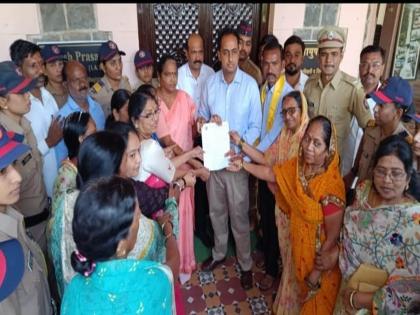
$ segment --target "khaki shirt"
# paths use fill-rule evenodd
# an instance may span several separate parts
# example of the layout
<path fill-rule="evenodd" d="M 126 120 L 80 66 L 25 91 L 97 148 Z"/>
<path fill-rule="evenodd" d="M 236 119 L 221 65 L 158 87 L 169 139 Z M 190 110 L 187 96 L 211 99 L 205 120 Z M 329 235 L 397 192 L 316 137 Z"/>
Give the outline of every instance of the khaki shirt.
<path fill-rule="evenodd" d="M 356 160 L 355 165 L 359 164 L 358 165 L 357 174 L 359 182 L 363 180 L 372 178 L 373 160 L 374 155 L 382 139 L 381 136 L 381 128 L 378 126 L 374 126 L 372 127 L 367 127 L 365 130 Z M 404 126 L 402 122 L 400 122 L 395 130 L 394 129 L 393 135 L 394 135 L 406 132 L 407 133 L 406 140 L 411 143 L 412 136 Z"/>
<path fill-rule="evenodd" d="M 47 268 L 43 254 L 38 245 L 28 237 L 24 229 L 23 216 L 11 207 L 7 207 L 4 213 L 0 212 L 0 242 L 12 239 L 17 239 L 21 245 L 23 250 L 25 262 L 24 263 L 24 273 L 20 283 L 13 293 L 4 300 L 0 302 L 0 314 L 15 315 L 49 315 L 53 313 L 49 288 L 47 278 Z"/>
<path fill-rule="evenodd" d="M 365 96 L 363 88 L 359 81 L 353 77 L 339 70 L 328 84 L 324 87 L 321 80 L 320 74 L 316 74 L 310 77 L 305 84 L 304 93 L 307 99 L 309 115 L 311 118 L 318 115 L 323 115 L 330 119 L 336 128 L 338 148 L 341 158 L 350 152 L 344 152 L 345 143 L 350 130 L 350 123 L 353 116 L 355 116 L 360 127 L 365 128 L 369 120 L 374 120 L 365 101 Z M 347 173 L 351 169 L 342 170 L 342 174 Z"/>
<path fill-rule="evenodd" d="M 64 93 L 62 94 L 58 94 L 50 84 L 48 83 L 45 87 L 51 94 L 54 98 L 56 102 L 59 109 L 67 102 L 68 95 L 68 91 L 67 88 L 64 88 Z"/>
<path fill-rule="evenodd" d="M 152 80 L 151 84 L 155 89 L 159 87 L 159 82 L 157 78 L 152 78 Z M 133 90 L 134 93 L 140 86 L 141 86 L 145 84 L 146 84 L 146 83 L 140 80 L 139 81 L 139 82 Z"/>
<path fill-rule="evenodd" d="M 15 166 L 22 178 L 20 197 L 19 201 L 14 205 L 16 209 L 26 217 L 32 216 L 41 213 L 48 205 L 48 201 L 43 179 L 42 170 L 42 159 L 40 153 L 37 148 L 37 143 L 29 121 L 22 116 L 20 124 L 0 111 L 0 124 L 7 130 L 13 131 L 24 136 L 23 142 L 31 147 L 31 151 L 21 156 Z M 28 230 L 43 250 L 46 250 L 46 227 L 47 219 L 45 221 L 28 229 Z"/>
<path fill-rule="evenodd" d="M 106 75 L 99 80 L 99 81 L 94 84 L 90 90 L 90 94 L 93 99 L 100 104 L 103 110 L 106 118 L 111 112 L 111 104 L 110 106 L 112 96 L 114 92 L 110 84 Z M 125 89 L 130 92 L 132 91 L 128 78 L 126 76 L 122 76 L 118 89 Z"/>
<path fill-rule="evenodd" d="M 259 67 L 249 58 L 247 60 L 242 63 L 239 64 L 240 69 L 251 76 L 257 81 L 259 87 L 260 86 L 261 86 L 263 82 L 263 79 L 261 71 Z"/>

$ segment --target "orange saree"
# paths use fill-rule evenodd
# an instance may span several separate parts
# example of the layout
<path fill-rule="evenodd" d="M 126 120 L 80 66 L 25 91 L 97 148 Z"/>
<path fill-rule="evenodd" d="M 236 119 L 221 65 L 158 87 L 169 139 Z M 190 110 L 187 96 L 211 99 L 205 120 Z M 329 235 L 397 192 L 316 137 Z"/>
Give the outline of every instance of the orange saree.
<path fill-rule="evenodd" d="M 308 289 L 304 279 L 313 269 L 316 252 L 320 247 L 325 238 L 325 234 L 323 230 L 323 221 L 324 217 L 322 203 L 326 200 L 337 200 L 338 204 L 344 204 L 345 196 L 344 183 L 340 175 L 339 158 L 336 148 L 336 137 L 333 129 L 329 150 L 328 165 L 325 172 L 307 180 L 303 173 L 304 165 L 301 147 L 299 151 L 299 155 L 280 166 L 273 167 L 279 189 L 276 198 L 280 209 L 290 218 L 290 235 L 293 261 L 297 283 L 301 296 L 306 296 Z M 321 288 L 315 296 L 302 304 L 300 314 L 306 314 L 310 315 L 317 314 L 323 315 L 332 314 L 341 278 L 338 264 L 333 270 L 324 272 L 321 277 Z"/>

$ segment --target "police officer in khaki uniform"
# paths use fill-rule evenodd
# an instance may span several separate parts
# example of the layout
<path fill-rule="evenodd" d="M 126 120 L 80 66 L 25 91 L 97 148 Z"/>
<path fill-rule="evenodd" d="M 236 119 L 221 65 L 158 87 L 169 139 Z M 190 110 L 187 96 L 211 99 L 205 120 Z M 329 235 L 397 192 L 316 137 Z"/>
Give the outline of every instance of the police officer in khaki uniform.
<path fill-rule="evenodd" d="M 238 32 L 240 40 L 239 41 L 239 66 L 241 70 L 242 70 L 254 78 L 257 82 L 260 87 L 263 82 L 263 77 L 260 69 L 249 57 L 251 52 L 252 46 L 252 25 L 245 21 L 241 21 L 241 22 L 238 28 Z"/>
<path fill-rule="evenodd" d="M 355 116 L 361 128 L 365 128 L 373 118 L 365 102 L 365 95 L 361 84 L 357 79 L 340 70 L 339 66 L 343 58 L 343 50 L 345 46 L 345 35 L 343 29 L 336 27 L 326 27 L 319 32 L 318 37 L 318 50 L 319 65 L 321 73 L 312 75 L 305 84 L 304 93 L 308 101 L 308 107 L 310 118 L 319 115 L 323 115 L 329 118 L 335 126 L 337 134 L 338 147 L 341 159 L 347 154 L 344 150 L 344 146 L 350 130 L 350 123 L 353 116 Z M 341 163 L 341 173 L 345 174 L 350 170 L 351 165 L 344 169 Z"/>
<path fill-rule="evenodd" d="M 131 91 L 131 87 L 128 78 L 122 74 L 123 66 L 121 56 L 126 56 L 125 52 L 119 50 L 115 42 L 111 41 L 107 41 L 101 45 L 99 54 L 100 68 L 104 72 L 104 76 L 97 82 L 93 85 L 90 91 L 92 98 L 101 105 L 106 118 L 111 113 L 111 109 L 110 105 L 113 92 L 119 89 L 126 89 L 127 91 Z"/>
<path fill-rule="evenodd" d="M 14 165 L 22 177 L 22 182 L 20 192 L 20 199 L 14 206 L 25 218 L 25 226 L 28 232 L 40 246 L 42 250 L 46 253 L 46 230 L 47 220 L 49 216 L 49 204 L 43 179 L 42 166 L 42 158 L 37 146 L 37 142 L 31 127 L 30 123 L 23 115 L 29 112 L 30 106 L 29 92 L 35 85 L 35 81 L 23 77 L 12 62 L 0 62 L 0 124 L 8 131 L 12 131 L 23 136 L 23 143 L 29 146 L 31 150 L 20 157 Z"/>
<path fill-rule="evenodd" d="M 154 69 L 154 61 L 151 54 L 150 50 L 140 50 L 136 52 L 134 59 L 134 63 L 136 71 L 136 74 L 139 80 L 139 83 L 133 91 L 137 90 L 141 86 L 145 84 L 149 84 L 156 88 L 160 85 L 158 79 L 153 77 Z"/>
<path fill-rule="evenodd" d="M 2 174 L 0 181 L 0 272 L 2 276 L 0 280 L 0 314 L 48 315 L 53 313 L 49 288 L 46 275 L 47 271 L 46 264 L 41 250 L 37 244 L 27 236 L 24 226 L 24 218 L 22 214 L 14 209 L 11 205 L 16 203 L 19 198 L 19 189 L 22 183 L 22 178 L 13 165 L 14 161 L 19 160 L 31 151 L 30 147 L 17 141 L 11 137 L 21 137 L 0 127 L 0 169 Z M 0 84 L 0 89 L 5 86 Z"/>
<path fill-rule="evenodd" d="M 373 159 L 376 151 L 381 141 L 389 136 L 398 134 L 404 137 L 408 143 L 412 144 L 413 138 L 401 121 L 409 121 L 414 111 L 412 90 L 410 84 L 405 80 L 400 77 L 390 77 L 381 87 L 380 89 L 369 94 L 369 95 L 377 104 L 374 109 L 375 115 L 375 124 L 366 128 L 360 145 L 355 164 L 350 173 L 345 176 L 345 182 L 348 189 L 350 185 L 354 186 L 356 182 L 372 178 Z M 355 183 L 353 183 L 355 177 Z"/>

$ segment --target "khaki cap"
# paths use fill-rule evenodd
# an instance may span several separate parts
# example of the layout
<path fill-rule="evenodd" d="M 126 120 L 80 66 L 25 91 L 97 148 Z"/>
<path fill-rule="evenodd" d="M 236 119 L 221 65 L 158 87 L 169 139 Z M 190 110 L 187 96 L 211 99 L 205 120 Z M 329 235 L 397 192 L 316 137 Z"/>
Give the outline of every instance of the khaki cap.
<path fill-rule="evenodd" d="M 345 46 L 346 38 L 345 33 L 343 29 L 335 26 L 329 26 L 320 30 L 318 34 L 318 48 L 341 48 Z"/>

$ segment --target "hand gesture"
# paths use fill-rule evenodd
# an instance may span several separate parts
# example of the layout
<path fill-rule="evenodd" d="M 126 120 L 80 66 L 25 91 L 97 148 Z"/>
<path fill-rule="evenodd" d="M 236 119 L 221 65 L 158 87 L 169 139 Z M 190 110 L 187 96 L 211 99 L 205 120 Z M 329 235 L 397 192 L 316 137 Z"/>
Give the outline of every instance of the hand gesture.
<path fill-rule="evenodd" d="M 197 177 L 198 175 L 202 181 L 207 181 L 209 179 L 210 175 L 210 171 L 205 167 L 200 167 L 202 168 L 195 169 L 194 171 Z"/>
<path fill-rule="evenodd" d="M 221 124 L 222 126 L 222 120 L 219 115 L 214 115 L 212 116 L 211 117 L 210 122 L 213 122 L 220 126 Z"/>
<path fill-rule="evenodd" d="M 191 158 L 197 158 L 201 160 L 203 160 L 203 150 L 200 146 L 196 146 L 195 148 L 190 151 Z"/>
<path fill-rule="evenodd" d="M 176 144 L 172 144 L 174 145 L 171 145 L 163 149 L 164 151 L 165 156 L 169 159 L 172 159 L 175 155 L 173 151 L 174 147 L 175 149 Z"/>
<path fill-rule="evenodd" d="M 45 140 L 49 148 L 50 148 L 56 145 L 62 138 L 63 134 L 62 135 L 62 130 L 63 118 L 59 116 L 55 118 L 52 117 L 52 119 L 48 132 L 47 137 Z"/>
<path fill-rule="evenodd" d="M 239 145 L 241 138 L 239 134 L 237 134 L 239 133 L 235 131 L 231 131 L 229 132 L 230 138 L 235 145 Z"/>
<path fill-rule="evenodd" d="M 201 133 L 202 126 L 206 123 L 206 122 L 205 118 L 201 117 L 198 117 L 196 121 L 197 129 L 197 131 L 200 135 Z"/>
<path fill-rule="evenodd" d="M 184 175 L 183 179 L 185 180 L 186 186 L 187 187 L 193 187 L 195 185 L 196 181 L 196 176 L 193 170 L 191 170 L 187 172 L 188 173 Z"/>

